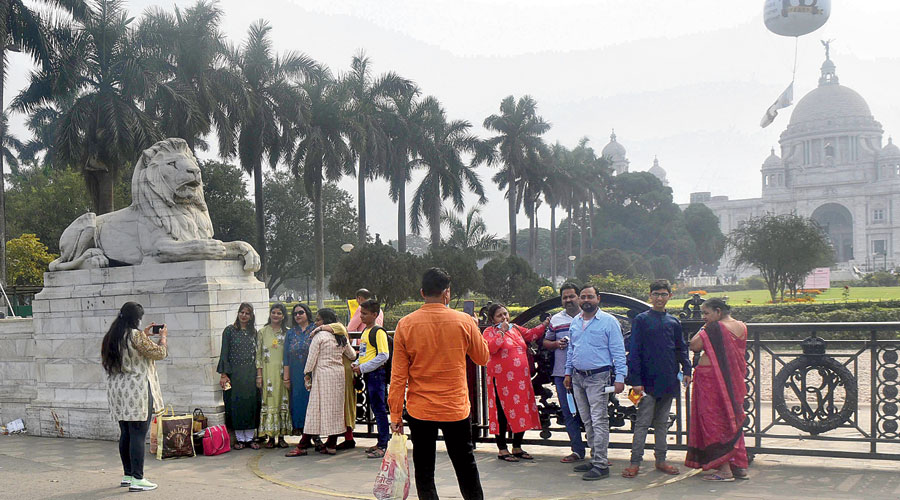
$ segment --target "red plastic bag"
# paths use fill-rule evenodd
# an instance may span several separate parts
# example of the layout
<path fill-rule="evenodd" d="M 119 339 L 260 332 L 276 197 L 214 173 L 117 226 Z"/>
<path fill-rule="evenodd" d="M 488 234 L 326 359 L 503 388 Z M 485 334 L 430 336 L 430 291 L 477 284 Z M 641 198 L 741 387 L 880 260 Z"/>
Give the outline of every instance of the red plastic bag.
<path fill-rule="evenodd" d="M 402 434 L 393 434 L 382 461 L 381 468 L 376 478 L 373 489 L 374 496 L 379 500 L 406 500 L 409 495 L 410 485 L 409 468 L 406 443 L 409 437 Z"/>

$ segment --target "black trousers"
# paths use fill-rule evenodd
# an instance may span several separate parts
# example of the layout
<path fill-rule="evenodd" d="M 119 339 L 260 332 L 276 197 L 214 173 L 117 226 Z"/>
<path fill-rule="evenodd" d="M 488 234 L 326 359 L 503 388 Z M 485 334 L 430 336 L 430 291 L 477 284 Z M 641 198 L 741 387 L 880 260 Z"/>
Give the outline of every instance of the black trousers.
<path fill-rule="evenodd" d="M 121 460 L 123 465 L 124 475 L 133 477 L 135 479 L 143 479 L 143 471 L 145 452 L 145 442 L 152 415 L 152 393 L 150 393 L 148 405 L 148 415 L 146 420 L 142 421 L 119 421 L 120 434 L 119 445 L 119 451 Z"/>
<path fill-rule="evenodd" d="M 483 500 L 484 496 L 472 446 L 472 434 L 470 418 L 453 422 L 426 421 L 416 419 L 410 416 L 408 421 L 413 448 L 413 459 L 417 492 L 419 500 L 438 500 L 438 496 L 434 480 L 437 433 L 439 428 L 443 435 L 449 457 L 454 468 L 462 497 L 466 500 Z"/>
<path fill-rule="evenodd" d="M 498 422 L 498 433 L 496 437 L 496 443 L 499 450 L 507 450 L 507 441 L 508 421 L 499 396 L 497 394 L 496 403 Z M 512 434 L 512 445 L 513 449 L 520 449 L 525 431 Z"/>

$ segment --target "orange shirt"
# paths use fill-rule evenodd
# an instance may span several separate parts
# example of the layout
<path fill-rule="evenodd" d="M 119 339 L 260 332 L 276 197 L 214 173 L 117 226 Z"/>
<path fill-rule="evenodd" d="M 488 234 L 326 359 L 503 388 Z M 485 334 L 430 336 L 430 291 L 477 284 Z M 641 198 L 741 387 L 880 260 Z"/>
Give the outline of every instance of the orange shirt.
<path fill-rule="evenodd" d="M 486 343 L 481 334 L 474 318 L 438 303 L 426 303 L 418 310 L 402 318 L 397 326 L 394 338 L 394 350 L 391 381 L 388 398 L 391 420 L 396 423 L 401 422 L 404 398 L 407 402 L 407 410 L 412 417 L 422 420 L 450 422 L 465 419 L 470 413 L 466 369 L 466 358 L 467 354 L 477 365 L 485 365 L 491 356 Z"/>

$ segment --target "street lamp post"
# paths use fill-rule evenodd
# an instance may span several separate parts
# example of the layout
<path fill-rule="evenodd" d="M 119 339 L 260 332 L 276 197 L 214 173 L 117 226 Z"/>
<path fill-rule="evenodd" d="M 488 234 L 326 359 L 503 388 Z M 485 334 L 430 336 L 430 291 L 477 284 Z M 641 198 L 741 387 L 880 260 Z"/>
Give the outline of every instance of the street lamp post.
<path fill-rule="evenodd" d="M 570 270 L 568 274 L 570 278 L 573 276 L 574 272 L 576 256 L 574 255 L 570 255 L 569 254 L 568 259 L 570 262 Z"/>
<path fill-rule="evenodd" d="M 341 250 L 345 253 L 349 253 L 353 250 L 354 246 L 354 245 L 350 243 L 346 243 L 340 246 Z"/>

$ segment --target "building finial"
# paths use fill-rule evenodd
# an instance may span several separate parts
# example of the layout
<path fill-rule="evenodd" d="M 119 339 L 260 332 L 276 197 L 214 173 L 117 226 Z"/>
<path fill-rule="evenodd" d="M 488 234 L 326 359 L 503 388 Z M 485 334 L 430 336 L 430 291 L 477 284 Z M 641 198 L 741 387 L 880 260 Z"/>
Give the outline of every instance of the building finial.
<path fill-rule="evenodd" d="M 830 46 L 834 39 L 820 41 L 825 48 L 826 58 L 821 67 L 821 75 L 819 81 L 819 86 L 831 84 L 838 84 L 839 80 L 836 74 L 836 68 L 830 57 Z"/>
<path fill-rule="evenodd" d="M 610 137 L 611 142 L 615 142 L 616 140 L 616 135 L 614 129 L 613 127 Z"/>

